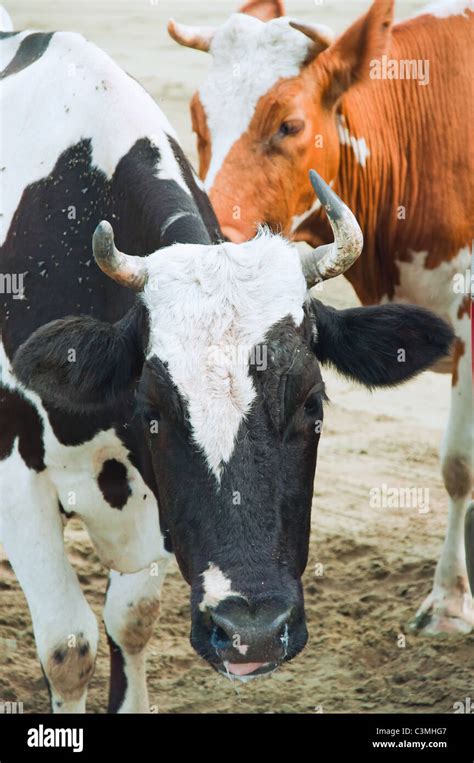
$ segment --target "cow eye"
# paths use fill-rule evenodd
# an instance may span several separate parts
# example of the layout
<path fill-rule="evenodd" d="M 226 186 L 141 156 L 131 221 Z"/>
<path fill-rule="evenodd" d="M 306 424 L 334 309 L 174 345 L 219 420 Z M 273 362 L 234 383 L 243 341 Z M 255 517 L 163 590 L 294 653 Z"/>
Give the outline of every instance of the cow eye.
<path fill-rule="evenodd" d="M 306 399 L 304 406 L 305 414 L 310 417 L 317 416 L 320 412 L 322 407 L 322 403 L 320 395 L 313 394 Z"/>
<path fill-rule="evenodd" d="M 304 121 L 295 119 L 282 122 L 279 128 L 278 133 L 280 137 L 294 136 L 303 130 L 304 126 Z"/>
<path fill-rule="evenodd" d="M 145 409 L 144 414 L 145 419 L 148 420 L 153 419 L 160 420 L 161 416 L 159 410 L 155 407 L 151 408 L 149 408 Z"/>
<path fill-rule="evenodd" d="M 151 434 L 156 434 L 158 431 L 158 426 L 161 419 L 160 413 L 157 408 L 145 407 L 140 411 L 145 428 L 149 430 Z"/>
<path fill-rule="evenodd" d="M 317 417 L 322 413 L 323 401 L 327 399 L 323 382 L 316 384 L 307 396 L 304 405 L 304 410 L 306 415 L 311 418 Z"/>

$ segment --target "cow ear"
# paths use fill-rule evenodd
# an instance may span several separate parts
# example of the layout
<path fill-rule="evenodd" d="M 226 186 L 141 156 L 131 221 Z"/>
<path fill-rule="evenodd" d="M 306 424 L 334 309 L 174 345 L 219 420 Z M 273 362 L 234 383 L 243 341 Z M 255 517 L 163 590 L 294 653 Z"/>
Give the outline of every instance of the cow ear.
<path fill-rule="evenodd" d="M 140 374 L 144 356 L 144 343 L 147 339 L 148 330 L 144 308 L 140 305 L 131 309 L 125 317 L 115 324 L 110 324 L 88 316 L 71 316 L 48 323 L 36 330 L 18 349 L 13 359 L 13 370 L 18 379 L 28 388 L 39 394 L 43 401 L 63 410 L 78 411 L 99 409 L 113 403 Z"/>
<path fill-rule="evenodd" d="M 283 0 L 250 0 L 250 2 L 246 2 L 238 11 L 240 13 L 251 15 L 265 22 L 280 17 L 285 16 L 285 10 Z"/>
<path fill-rule="evenodd" d="M 314 326 L 312 345 L 317 358 L 323 363 L 329 363 L 345 376 L 369 387 L 392 386 L 405 381 L 431 366 L 438 360 L 448 355 L 454 338 L 453 332 L 446 322 L 430 311 L 413 305 L 391 304 L 338 310 L 311 299 L 309 310 Z"/>
<path fill-rule="evenodd" d="M 381 58 L 388 46 L 393 18 L 393 12 L 394 0 L 375 0 L 367 13 L 351 25 L 316 61 L 323 65 L 329 76 L 329 80 L 325 94 L 326 102 L 335 103 L 351 85 L 370 79 L 371 62 Z"/>

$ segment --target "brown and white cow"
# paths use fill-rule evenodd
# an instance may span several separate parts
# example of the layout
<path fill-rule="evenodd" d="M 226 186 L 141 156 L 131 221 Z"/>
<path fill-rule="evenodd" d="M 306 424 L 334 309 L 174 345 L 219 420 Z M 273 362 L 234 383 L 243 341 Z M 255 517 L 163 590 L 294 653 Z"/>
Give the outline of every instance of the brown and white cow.
<path fill-rule="evenodd" d="M 336 40 L 327 26 L 303 24 L 285 17 L 282 0 L 251 1 L 219 28 L 193 28 L 169 22 L 170 35 L 182 44 L 212 53 L 212 64 L 207 78 L 191 102 L 192 122 L 198 141 L 200 171 L 224 232 L 234 242 L 252 237 L 259 222 L 314 245 L 330 241 L 330 229 L 308 181 L 308 168 L 314 166 L 357 214 L 366 240 L 363 255 L 346 274 L 362 303 L 413 302 L 433 308 L 452 323 L 458 337 L 452 360 L 437 370 L 452 372 L 452 393 L 449 420 L 442 448 L 442 474 L 449 497 L 449 527 L 436 572 L 433 591 L 423 603 L 412 626 L 428 633 L 470 630 L 474 622 L 472 598 L 466 574 L 463 534 L 464 517 L 472 492 L 472 391 L 471 387 L 470 310 L 466 276 L 473 233 L 472 187 L 473 149 L 467 105 L 472 102 L 472 2 L 434 4 L 411 19 L 393 26 L 393 0 L 378 0 Z"/>

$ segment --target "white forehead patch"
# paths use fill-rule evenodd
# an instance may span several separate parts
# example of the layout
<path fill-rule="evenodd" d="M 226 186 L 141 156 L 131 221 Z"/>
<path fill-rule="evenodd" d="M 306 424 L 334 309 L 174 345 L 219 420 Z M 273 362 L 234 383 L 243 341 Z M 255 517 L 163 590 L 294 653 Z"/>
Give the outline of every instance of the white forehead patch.
<path fill-rule="evenodd" d="M 210 188 L 230 148 L 247 129 L 253 116 L 257 102 L 279 79 L 297 76 L 308 53 L 311 42 L 305 35 L 289 26 L 289 18 L 279 18 L 265 23 L 247 14 L 233 14 L 218 30 L 211 45 L 212 63 L 207 79 L 199 90 L 201 102 L 206 112 L 208 125 L 211 136 L 212 157 L 205 183 L 206 189 Z"/>
<path fill-rule="evenodd" d="M 236 596 L 241 597 L 241 594 L 232 590 L 231 580 L 224 574 L 218 566 L 210 562 L 207 570 L 202 574 L 203 582 L 203 598 L 199 605 L 199 610 L 204 611 L 208 608 L 214 608 L 222 601 L 231 596 Z"/>
<path fill-rule="evenodd" d="M 149 313 L 150 327 L 150 342 L 147 357 L 157 356 L 167 366 L 172 380 L 187 403 L 194 442 L 204 451 L 210 469 L 219 481 L 223 466 L 231 457 L 239 426 L 249 411 L 256 394 L 249 372 L 249 360 L 256 344 L 262 343 L 271 327 L 288 315 L 298 327 L 304 319 L 303 305 L 306 294 L 306 285 L 296 248 L 280 237 L 262 233 L 252 241 L 238 245 L 228 243 L 212 246 L 178 245 L 160 250 L 147 257 L 149 279 L 142 296 Z"/>
<path fill-rule="evenodd" d="M 434 0 L 434 1 L 423 7 L 414 14 L 417 15 L 429 14 L 441 18 L 446 18 L 450 16 L 462 15 L 468 17 L 466 11 L 474 11 L 474 4 L 473 0 Z"/>

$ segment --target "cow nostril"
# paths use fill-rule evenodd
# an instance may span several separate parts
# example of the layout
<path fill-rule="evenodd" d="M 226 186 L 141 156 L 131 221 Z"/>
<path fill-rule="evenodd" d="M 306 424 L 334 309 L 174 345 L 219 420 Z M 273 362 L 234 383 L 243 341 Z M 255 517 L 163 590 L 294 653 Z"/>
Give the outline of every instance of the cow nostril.
<path fill-rule="evenodd" d="M 214 649 L 221 650 L 228 648 L 231 643 L 231 641 L 227 633 L 219 625 L 215 625 L 212 631 L 211 638 L 211 643 Z"/>
<path fill-rule="evenodd" d="M 288 621 L 281 628 L 279 634 L 280 641 L 282 645 L 286 657 L 288 651 L 289 641 L 289 632 Z"/>

